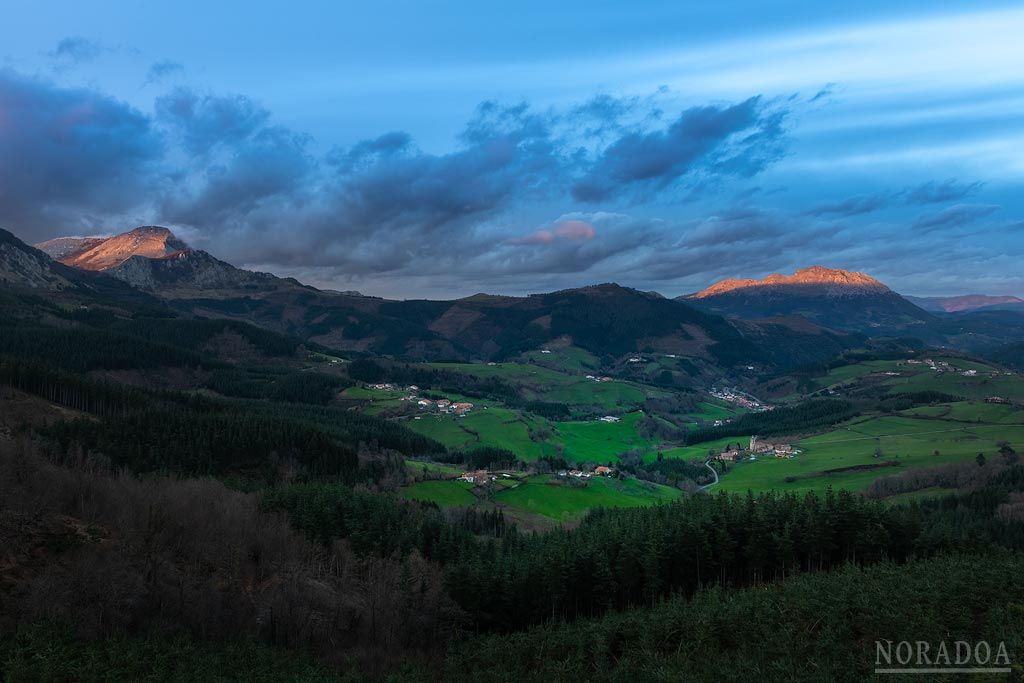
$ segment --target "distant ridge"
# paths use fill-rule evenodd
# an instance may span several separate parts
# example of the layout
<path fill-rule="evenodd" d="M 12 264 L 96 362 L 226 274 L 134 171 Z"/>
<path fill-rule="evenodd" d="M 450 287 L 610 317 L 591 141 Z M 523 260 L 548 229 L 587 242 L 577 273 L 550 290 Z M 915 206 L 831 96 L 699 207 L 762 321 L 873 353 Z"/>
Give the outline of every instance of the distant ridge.
<path fill-rule="evenodd" d="M 1016 306 L 1024 303 L 1024 299 L 1012 295 L 999 296 L 971 294 L 967 295 L 945 297 L 915 297 L 907 296 L 906 298 L 920 307 L 930 311 L 952 313 L 964 312 L 999 306 Z"/>
<path fill-rule="evenodd" d="M 826 285 L 855 288 L 864 288 L 888 291 L 886 286 L 872 277 L 863 273 L 815 265 L 810 267 L 798 270 L 793 275 L 772 274 L 762 279 L 728 279 L 720 281 L 701 291 L 686 297 L 692 299 L 701 299 L 741 289 L 790 285 Z"/>

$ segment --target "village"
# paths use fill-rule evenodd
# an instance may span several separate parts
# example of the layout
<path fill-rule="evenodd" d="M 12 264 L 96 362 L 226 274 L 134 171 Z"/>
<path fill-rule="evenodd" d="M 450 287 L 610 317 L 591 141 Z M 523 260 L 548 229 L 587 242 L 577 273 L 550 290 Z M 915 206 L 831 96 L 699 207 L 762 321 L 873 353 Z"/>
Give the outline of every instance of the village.
<path fill-rule="evenodd" d="M 735 388 L 723 388 L 725 389 L 712 388 L 709 393 L 713 396 L 727 402 L 748 410 L 755 412 L 761 412 L 772 410 L 773 406 L 762 403 L 750 395 Z"/>
<path fill-rule="evenodd" d="M 961 369 L 954 366 L 947 361 L 936 361 L 930 358 L 924 358 L 922 359 L 910 359 L 904 362 L 907 365 L 923 365 L 938 373 L 951 372 L 957 372 L 961 375 L 967 377 L 975 377 L 980 375 L 976 369 Z M 1011 371 L 994 371 L 985 374 L 991 378 L 996 378 L 1000 376 L 1011 376 L 1015 373 Z M 886 372 L 885 375 L 890 376 L 900 376 L 900 372 Z M 904 363 L 898 363 L 901 367 Z"/>
<path fill-rule="evenodd" d="M 756 460 L 759 455 L 790 459 L 803 452 L 799 449 L 794 447 L 789 443 L 776 440 L 765 440 L 752 435 L 747 449 L 743 450 L 737 442 L 735 449 L 730 444 L 713 458 L 719 461 L 730 463 L 740 461 L 745 457 L 750 460 Z"/>
<path fill-rule="evenodd" d="M 616 469 L 603 465 L 599 465 L 590 470 L 575 469 L 560 470 L 554 473 L 556 477 L 563 480 L 574 479 L 589 479 L 596 476 L 610 477 L 615 475 Z M 490 472 L 486 470 L 466 471 L 457 479 L 478 485 L 485 484 L 500 478 L 510 479 L 513 475 L 508 472 Z"/>

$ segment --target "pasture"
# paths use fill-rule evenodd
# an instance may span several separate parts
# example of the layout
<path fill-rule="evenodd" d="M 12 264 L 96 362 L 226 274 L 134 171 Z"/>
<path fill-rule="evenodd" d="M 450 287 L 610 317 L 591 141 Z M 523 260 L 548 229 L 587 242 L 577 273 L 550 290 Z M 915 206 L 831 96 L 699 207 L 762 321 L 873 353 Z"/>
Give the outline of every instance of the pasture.
<path fill-rule="evenodd" d="M 583 517 L 588 510 L 597 507 L 637 507 L 675 500 L 682 494 L 676 489 L 631 478 L 623 479 L 596 477 L 589 479 L 585 487 L 574 487 L 567 484 L 552 484 L 552 475 L 537 475 L 495 494 L 494 501 L 502 506 L 508 506 L 560 521 L 574 521 Z"/>
<path fill-rule="evenodd" d="M 431 363 L 430 367 L 453 370 L 482 377 L 493 377 L 502 379 L 520 387 L 527 399 L 583 406 L 596 406 L 606 410 L 621 410 L 639 406 L 647 397 L 664 396 L 668 393 L 655 388 L 616 379 L 604 382 L 586 379 L 584 370 L 572 375 L 539 366 L 507 362 L 494 365 L 479 363 Z"/>
<path fill-rule="evenodd" d="M 564 447 L 564 458 L 578 462 L 606 463 L 617 459 L 618 454 L 636 448 L 649 449 L 653 442 L 640 436 L 636 430 L 636 426 L 644 414 L 638 411 L 621 416 L 621 422 L 611 423 L 594 420 L 582 422 L 563 422 L 555 423 L 557 431 L 556 439 Z"/>
<path fill-rule="evenodd" d="M 483 446 L 507 449 L 524 461 L 533 461 L 544 455 L 555 455 L 556 445 L 548 439 L 531 439 L 531 432 L 550 431 L 550 423 L 540 417 L 521 411 L 493 406 L 483 406 L 479 405 L 463 417 L 426 411 L 419 415 L 420 419 L 408 419 L 404 424 L 414 431 L 430 437 L 453 449 L 468 449 Z"/>
<path fill-rule="evenodd" d="M 457 507 L 474 505 L 478 500 L 472 492 L 473 484 L 456 479 L 449 480 L 430 480 L 418 482 L 405 487 L 401 491 L 401 496 L 407 499 L 425 502 L 432 502 L 443 507 Z"/>
<path fill-rule="evenodd" d="M 1000 442 L 1008 442 L 1015 448 L 1024 448 L 1024 425 L 1001 422 L 968 422 L 929 415 L 915 418 L 912 408 L 910 414 L 857 419 L 822 434 L 804 439 L 797 444 L 804 452 L 790 460 L 761 456 L 755 461 L 740 462 L 723 477 L 717 488 L 729 491 L 764 491 L 769 489 L 791 491 L 823 490 L 827 486 L 855 491 L 862 490 L 875 478 L 895 474 L 910 468 L 928 467 L 950 462 L 973 460 L 980 453 L 990 457 L 997 453 Z"/>

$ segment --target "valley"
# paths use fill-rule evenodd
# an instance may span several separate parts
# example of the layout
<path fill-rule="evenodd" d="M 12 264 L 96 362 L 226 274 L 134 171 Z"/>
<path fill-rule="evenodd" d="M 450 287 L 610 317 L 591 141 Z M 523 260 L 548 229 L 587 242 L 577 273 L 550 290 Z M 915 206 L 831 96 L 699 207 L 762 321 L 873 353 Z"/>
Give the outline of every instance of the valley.
<path fill-rule="evenodd" d="M 263 527 L 301 567 L 321 567 L 322 558 L 372 574 L 320 576 L 337 594 L 395 591 L 415 580 L 429 599 L 416 608 L 424 621 L 390 627 L 441 650 L 460 641 L 425 635 L 423 623 L 452 626 L 454 618 L 491 638 L 509 628 L 528 633 L 556 613 L 566 626 L 718 585 L 738 588 L 842 566 L 856 558 L 913 557 L 909 539 L 944 550 L 957 548 L 941 501 L 963 500 L 979 487 L 1017 486 L 1017 450 L 1024 447 L 1024 379 L 989 321 L 981 328 L 988 347 L 936 345 L 949 321 L 935 321 L 877 282 L 852 273 L 853 290 L 835 298 L 800 281 L 796 299 L 772 289 L 768 316 L 745 319 L 612 284 L 520 298 L 479 296 L 451 302 L 388 301 L 320 291 L 232 267 L 177 241 L 173 234 L 147 228 L 141 236 L 79 245 L 92 255 L 75 266 L 75 245 L 59 241 L 62 264 L 10 237 L 1 242 L 0 328 L 1 482 L 13 500 L 30 500 L 18 464 L 28 457 L 40 482 L 85 476 L 100 498 L 114 487 L 167 486 L 167 500 L 185 500 L 203 490 L 204 504 L 235 506 L 247 526 Z M 353 603 L 332 617 L 365 658 L 384 662 L 365 620 L 382 614 L 372 601 Z M 809 543 L 808 520 L 822 515 L 888 530 L 851 541 L 837 525 L 830 555 Z M 102 534 L 121 523 L 103 514 L 54 499 L 51 525 L 83 513 Z M 830 315 L 882 305 L 886 323 L 826 327 Z M 3 579 L 33 582 L 38 570 L 22 552 Z M 282 584 L 266 583 L 256 597 L 264 604 L 294 604 Z M 1015 526 L 985 526 L 984 511 L 970 508 L 992 542 L 1005 543 Z M 260 544 L 250 570 L 258 574 L 276 550 Z M 247 584 L 223 574 L 217 590 L 243 594 Z M 168 560 L 178 580 L 198 587 L 203 579 Z M 700 299 L 715 299 L 761 285 L 741 282 Z M 303 640 L 322 653 L 332 637 L 309 632 Z M 816 268 L 832 292 L 847 275 Z M 312 580 L 298 590 L 311 605 L 322 586 Z M 998 489 L 999 506 L 1015 506 L 1016 494 Z M 823 314 L 796 319 L 824 296 Z M 462 650 L 450 650 L 470 667 L 478 664 Z M 548 574 L 569 556 L 575 568 Z M 74 543 L 93 548 L 90 531 Z M 512 605 L 509 594 L 533 596 Z M 180 621 L 198 618 L 182 607 Z"/>

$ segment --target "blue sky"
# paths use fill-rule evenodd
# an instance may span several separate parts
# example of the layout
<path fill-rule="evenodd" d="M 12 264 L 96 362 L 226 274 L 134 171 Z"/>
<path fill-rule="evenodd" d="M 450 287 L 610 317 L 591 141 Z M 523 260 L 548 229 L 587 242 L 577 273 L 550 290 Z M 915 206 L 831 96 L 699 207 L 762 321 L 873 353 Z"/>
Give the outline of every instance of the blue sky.
<path fill-rule="evenodd" d="M 1024 294 L 1024 80 L 1024 8 L 1007 3 L 859 2 L 840 10 L 821 3 L 570 2 L 521 2 L 496 10 L 493 3 L 217 3 L 39 2 L 6 8 L 0 31 L 0 225 L 33 242 L 60 234 L 112 233 L 145 223 L 164 224 L 221 258 L 328 287 L 396 297 L 452 297 L 482 291 L 518 294 L 609 281 L 673 295 L 695 290 L 720 277 L 755 276 L 816 264 L 864 270 L 906 294 Z"/>

